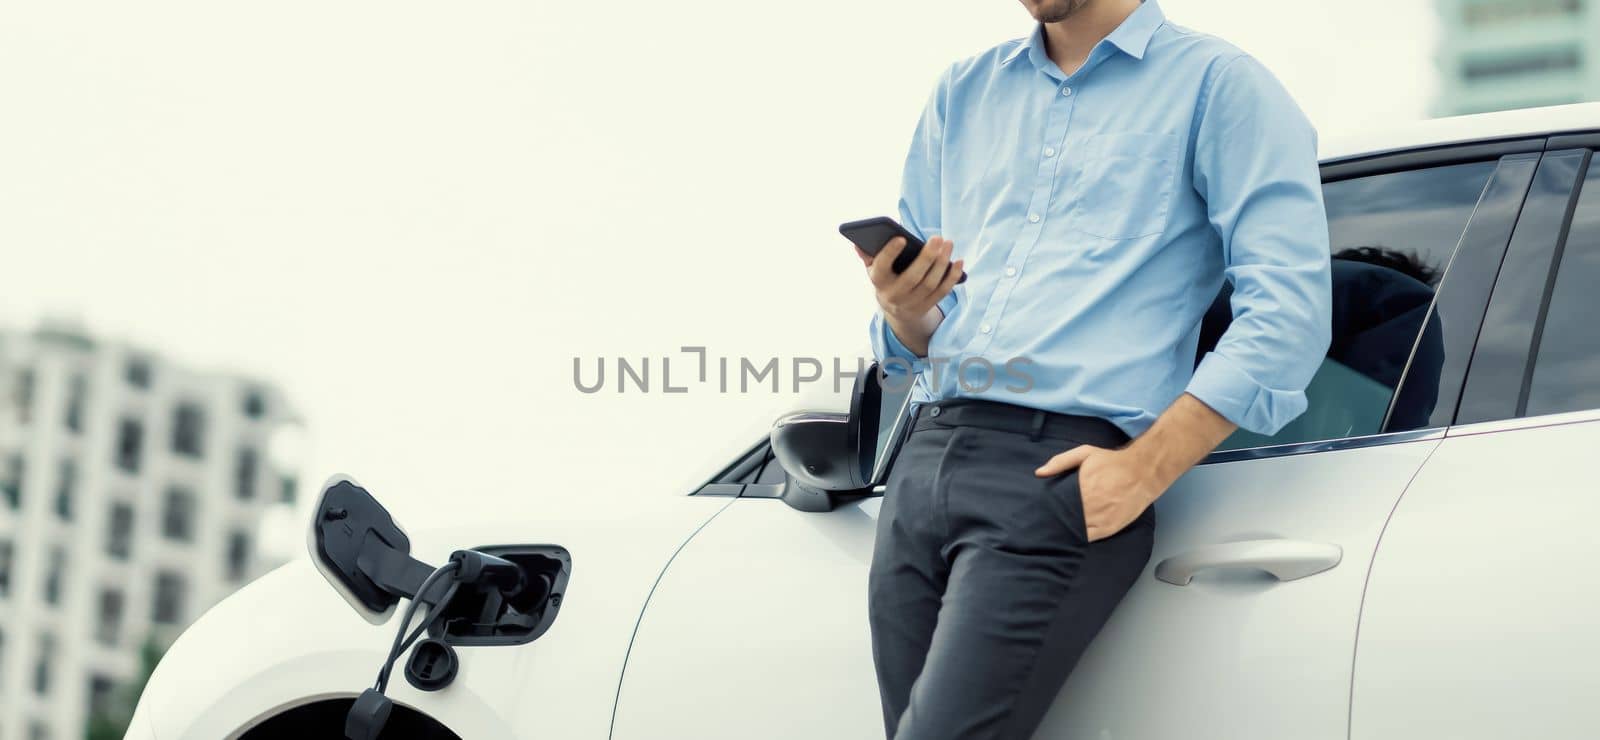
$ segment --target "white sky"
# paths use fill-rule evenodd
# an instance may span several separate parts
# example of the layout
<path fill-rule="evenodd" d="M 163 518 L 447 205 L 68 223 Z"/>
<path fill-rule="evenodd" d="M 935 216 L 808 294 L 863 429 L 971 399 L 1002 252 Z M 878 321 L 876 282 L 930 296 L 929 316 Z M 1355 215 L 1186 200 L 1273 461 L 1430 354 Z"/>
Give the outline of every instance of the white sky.
<path fill-rule="evenodd" d="M 824 0 L 776 5 L 725 0 L 666 2 L 80 2 L 9 2 L 0 8 L 0 323 L 29 327 L 42 315 L 79 317 L 95 332 L 143 343 L 189 364 L 247 371 L 279 382 L 309 420 L 311 478 L 349 471 L 414 522 L 434 496 L 537 500 L 677 494 L 686 470 L 799 402 L 791 394 L 579 395 L 571 383 L 571 357 L 664 355 L 683 345 L 707 345 L 712 355 L 830 356 L 862 349 L 870 297 L 837 223 L 892 212 L 906 137 L 934 79 L 949 61 L 1029 31 L 1031 21 L 1014 0 Z M 1422 116 L 1433 92 L 1433 6 L 1426 0 L 1167 0 L 1173 20 L 1226 38 L 1258 56 L 1279 75 L 1325 134 Z"/>

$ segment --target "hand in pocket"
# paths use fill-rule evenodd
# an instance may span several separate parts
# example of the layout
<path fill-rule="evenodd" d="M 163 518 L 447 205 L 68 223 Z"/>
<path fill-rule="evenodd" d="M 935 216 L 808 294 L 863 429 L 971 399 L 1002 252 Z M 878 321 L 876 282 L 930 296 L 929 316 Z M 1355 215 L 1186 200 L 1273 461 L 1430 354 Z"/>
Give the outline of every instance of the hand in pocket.
<path fill-rule="evenodd" d="M 1114 450 L 1087 445 L 1078 445 L 1056 455 L 1035 471 L 1036 476 L 1045 478 L 1063 475 L 1076 469 L 1088 539 L 1092 542 L 1112 536 L 1132 522 L 1163 493 L 1170 482 L 1159 481 L 1150 471 L 1152 467 L 1138 454 L 1125 449 Z"/>

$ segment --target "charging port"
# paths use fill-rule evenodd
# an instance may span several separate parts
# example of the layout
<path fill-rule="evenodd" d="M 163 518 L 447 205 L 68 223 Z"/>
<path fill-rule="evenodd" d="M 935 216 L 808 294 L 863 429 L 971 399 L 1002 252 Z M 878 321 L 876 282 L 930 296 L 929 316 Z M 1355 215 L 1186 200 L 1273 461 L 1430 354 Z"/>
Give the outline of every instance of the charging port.
<path fill-rule="evenodd" d="M 463 588 L 436 612 L 428 627 L 429 636 L 452 645 L 512 645 L 528 643 L 543 635 L 557 617 L 571 571 L 571 559 L 567 549 L 554 545 L 504 545 L 473 548 L 478 551 L 510 561 L 522 571 L 522 587 L 510 595 L 503 595 L 500 589 L 488 584 L 475 588 Z"/>

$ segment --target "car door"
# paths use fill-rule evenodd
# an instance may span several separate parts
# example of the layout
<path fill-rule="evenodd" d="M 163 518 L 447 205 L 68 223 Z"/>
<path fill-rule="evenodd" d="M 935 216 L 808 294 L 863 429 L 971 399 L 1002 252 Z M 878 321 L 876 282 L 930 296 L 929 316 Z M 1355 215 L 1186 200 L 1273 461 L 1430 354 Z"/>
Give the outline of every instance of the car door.
<path fill-rule="evenodd" d="M 846 738 L 882 735 L 866 622 L 865 585 L 881 495 L 837 499 L 829 512 L 802 511 L 779 500 L 787 477 L 764 439 L 698 491 L 696 496 L 734 496 L 735 500 L 691 539 L 669 564 L 649 599 L 628 654 L 614 718 L 612 739 L 698 738 Z M 886 477 L 886 463 L 906 427 L 909 384 L 884 388 L 875 481 Z"/>
<path fill-rule="evenodd" d="M 1494 159 L 1431 165 L 1416 155 L 1401 155 L 1324 169 L 1333 258 L 1334 334 L 1328 357 L 1308 388 L 1309 410 L 1272 439 L 1240 432 L 1164 494 L 1157 507 L 1157 538 L 1150 565 L 1072 675 L 1037 736 L 1053 738 L 1346 738 L 1352 657 L 1365 574 L 1385 521 L 1406 485 L 1438 443 L 1453 410 L 1484 303 L 1538 155 L 1521 151 Z M 1468 152 L 1430 152 L 1450 163 Z"/>
<path fill-rule="evenodd" d="M 1345 261 L 1341 336 L 1308 393 L 1312 408 L 1302 420 L 1271 439 L 1240 434 L 1182 479 L 1158 504 L 1156 550 L 1150 565 L 1069 680 L 1038 738 L 1345 738 L 1357 613 L 1370 555 L 1394 502 L 1440 439 L 1465 375 L 1465 359 L 1538 155 L 1513 148 L 1457 150 L 1360 162 L 1325 170 L 1333 242 Z M 619 692 L 613 738 L 872 738 L 882 733 L 866 623 L 865 583 L 879 499 L 866 499 L 823 513 L 801 513 L 774 501 L 742 496 L 693 538 L 663 574 L 637 629 Z M 1260 568 L 1283 575 L 1323 571 L 1281 583 Z"/>
<path fill-rule="evenodd" d="M 1594 452 L 1600 445 L 1600 293 L 1600 163 L 1592 151 L 1553 139 L 1556 147 L 1545 155 L 1493 293 L 1455 423 L 1398 505 L 1375 555 L 1355 654 L 1351 738 L 1426 738 L 1587 737 L 1595 734 L 1592 700 L 1600 694 L 1600 632 L 1600 579 L 1594 568 L 1600 549 L 1592 527 L 1600 518 L 1600 489 L 1595 485 Z"/>

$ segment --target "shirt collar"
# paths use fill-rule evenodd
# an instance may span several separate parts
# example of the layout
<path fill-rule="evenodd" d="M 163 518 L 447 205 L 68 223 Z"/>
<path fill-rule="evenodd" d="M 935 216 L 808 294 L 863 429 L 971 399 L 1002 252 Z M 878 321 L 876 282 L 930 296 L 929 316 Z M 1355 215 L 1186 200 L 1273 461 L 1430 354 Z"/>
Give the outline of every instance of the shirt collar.
<path fill-rule="evenodd" d="M 1108 35 L 1105 40 L 1133 58 L 1142 59 L 1154 34 L 1165 22 L 1165 17 L 1156 0 L 1143 0 L 1140 6 L 1121 24 Z M 1002 66 L 1007 65 L 1025 53 L 1037 59 L 1046 59 L 1042 24 L 1036 23 L 1031 34 L 1019 43 L 1001 61 Z"/>

